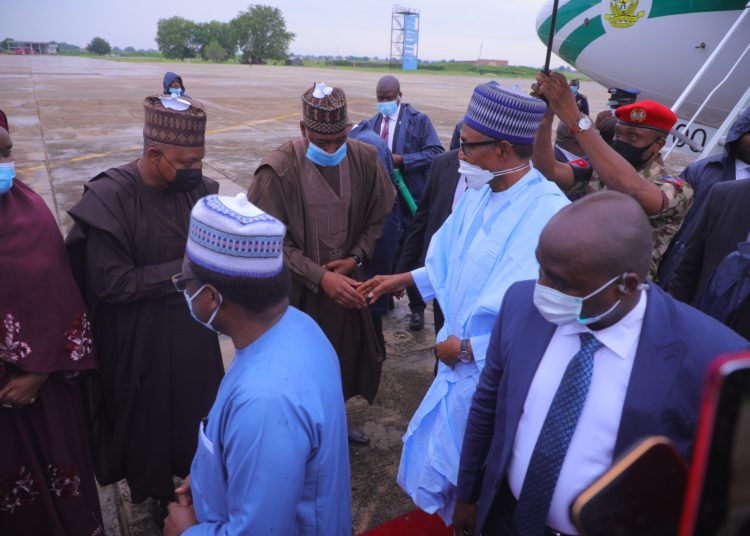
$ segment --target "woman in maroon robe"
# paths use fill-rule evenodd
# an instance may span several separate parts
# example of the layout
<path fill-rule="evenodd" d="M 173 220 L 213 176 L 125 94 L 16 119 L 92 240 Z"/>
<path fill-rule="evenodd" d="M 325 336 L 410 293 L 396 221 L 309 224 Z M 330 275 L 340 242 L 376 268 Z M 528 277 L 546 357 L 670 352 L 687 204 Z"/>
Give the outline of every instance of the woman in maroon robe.
<path fill-rule="evenodd" d="M 19 180 L 13 180 L 11 145 L 4 114 L 0 113 L 0 267 L 0 535 L 104 535 L 101 512 L 94 479 L 77 379 L 82 373 L 95 367 L 90 328 L 84 305 L 70 270 L 68 258 L 58 226 L 42 198 Z"/>

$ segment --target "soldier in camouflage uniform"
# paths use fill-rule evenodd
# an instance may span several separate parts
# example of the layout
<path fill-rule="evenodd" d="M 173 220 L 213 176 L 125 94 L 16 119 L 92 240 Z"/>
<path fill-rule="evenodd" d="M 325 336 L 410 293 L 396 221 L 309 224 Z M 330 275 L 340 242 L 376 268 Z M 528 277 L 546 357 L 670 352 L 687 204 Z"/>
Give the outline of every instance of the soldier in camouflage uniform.
<path fill-rule="evenodd" d="M 660 153 L 667 136 L 677 119 L 670 109 L 653 101 L 643 101 L 619 108 L 615 112 L 618 122 L 614 143 L 610 147 L 592 126 L 590 119 L 580 113 L 562 75 L 558 73 L 546 75 L 540 73 L 533 87 L 536 93 L 545 96 L 549 104 L 548 112 L 538 131 L 534 146 L 533 163 L 538 170 L 564 190 L 572 200 L 588 193 L 610 189 L 626 193 L 638 201 L 648 216 L 652 226 L 654 245 L 650 273 L 654 279 L 660 262 L 669 244 L 679 229 L 693 199 L 693 191 L 688 183 L 666 171 Z M 563 163 L 555 160 L 551 140 L 552 123 L 555 115 L 570 130 L 586 153 L 590 162 Z"/>

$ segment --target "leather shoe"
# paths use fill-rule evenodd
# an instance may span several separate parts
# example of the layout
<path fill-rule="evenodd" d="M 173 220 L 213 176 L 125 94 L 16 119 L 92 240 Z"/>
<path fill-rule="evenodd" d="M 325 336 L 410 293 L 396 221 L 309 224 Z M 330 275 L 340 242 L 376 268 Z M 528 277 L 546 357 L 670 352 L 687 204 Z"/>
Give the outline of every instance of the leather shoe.
<path fill-rule="evenodd" d="M 413 311 L 411 314 L 410 322 L 409 326 L 411 331 L 421 331 L 424 327 L 424 311 Z"/>
<path fill-rule="evenodd" d="M 370 444 L 370 439 L 368 435 L 361 430 L 354 428 L 350 428 L 348 432 L 348 438 L 349 442 L 354 444 L 361 445 L 365 445 L 365 446 Z"/>

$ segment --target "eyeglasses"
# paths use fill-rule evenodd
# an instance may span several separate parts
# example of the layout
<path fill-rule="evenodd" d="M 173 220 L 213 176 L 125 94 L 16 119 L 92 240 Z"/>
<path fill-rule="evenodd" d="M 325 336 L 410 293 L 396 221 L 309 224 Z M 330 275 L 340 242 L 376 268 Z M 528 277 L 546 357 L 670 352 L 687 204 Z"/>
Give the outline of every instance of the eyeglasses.
<path fill-rule="evenodd" d="M 467 142 L 460 140 L 459 142 L 461 151 L 466 155 L 468 155 L 474 147 L 486 145 L 497 144 L 507 140 L 491 140 L 472 142 Z M 515 147 L 515 145 L 508 142 L 511 147 Z"/>
<path fill-rule="evenodd" d="M 197 278 L 191 277 L 186 277 L 181 272 L 172 276 L 171 280 L 175 288 L 179 292 L 184 292 L 187 288 L 187 282 Z"/>

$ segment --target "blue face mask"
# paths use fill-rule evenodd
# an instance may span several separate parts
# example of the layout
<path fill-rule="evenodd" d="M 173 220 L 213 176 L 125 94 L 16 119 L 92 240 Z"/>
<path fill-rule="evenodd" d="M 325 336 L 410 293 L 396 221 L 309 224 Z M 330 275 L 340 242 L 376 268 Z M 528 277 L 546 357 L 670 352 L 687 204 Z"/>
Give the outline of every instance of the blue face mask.
<path fill-rule="evenodd" d="M 308 148 L 305 156 L 314 163 L 323 167 L 331 167 L 339 165 L 347 155 L 347 144 L 345 143 L 336 151 L 333 153 L 328 153 L 308 140 Z"/>
<path fill-rule="evenodd" d="M 181 88 L 177 88 L 169 87 L 169 90 L 170 94 L 177 96 L 178 96 L 182 95 L 183 91 Z"/>
<path fill-rule="evenodd" d="M 191 297 L 187 292 L 187 290 L 183 291 L 183 295 L 187 303 L 190 314 L 195 321 L 213 331 L 218 333 L 218 331 L 211 325 L 216 316 L 223 302 L 223 296 L 219 293 L 219 305 L 213 312 L 207 322 L 205 322 L 199 319 L 194 312 L 192 303 L 195 298 L 206 288 L 206 284 L 203 284 Z"/>
<path fill-rule="evenodd" d="M 579 87 L 574 86 L 570 86 L 571 90 L 573 94 L 577 94 L 578 88 Z"/>
<path fill-rule="evenodd" d="M 5 163 L 0 163 L 0 194 L 4 194 L 10 190 L 13 184 L 13 181 L 16 175 L 14 163 L 13 161 Z"/>
<path fill-rule="evenodd" d="M 395 101 L 379 102 L 378 101 L 377 105 L 379 112 L 384 116 L 391 116 L 395 114 L 398 108 L 398 100 L 393 100 Z"/>
<path fill-rule="evenodd" d="M 593 317 L 585 318 L 581 317 L 584 302 L 598 294 L 626 274 L 622 274 L 613 278 L 596 290 L 584 297 L 571 296 L 552 288 L 541 285 L 537 280 L 533 296 L 533 301 L 540 313 L 548 322 L 558 325 L 562 325 L 575 322 L 585 325 L 592 324 L 601 320 L 613 312 L 616 307 L 620 304 L 621 300 L 617 300 L 609 309 L 600 314 Z"/>

